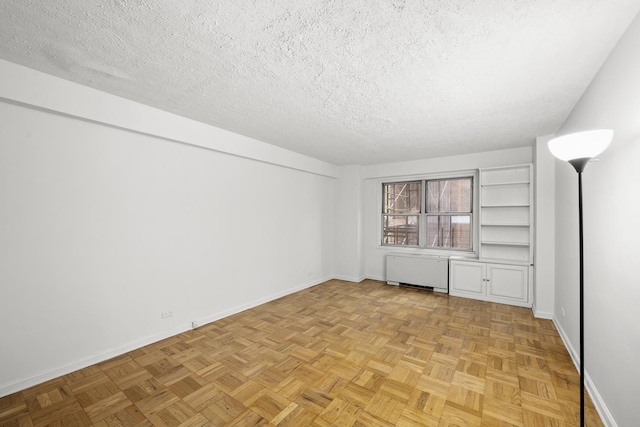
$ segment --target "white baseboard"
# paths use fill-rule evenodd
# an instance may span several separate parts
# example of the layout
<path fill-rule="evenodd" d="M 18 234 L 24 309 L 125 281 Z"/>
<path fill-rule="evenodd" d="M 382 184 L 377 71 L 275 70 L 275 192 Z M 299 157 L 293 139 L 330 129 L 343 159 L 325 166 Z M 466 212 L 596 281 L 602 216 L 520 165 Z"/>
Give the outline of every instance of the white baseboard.
<path fill-rule="evenodd" d="M 334 277 L 326 277 L 321 279 L 315 280 L 283 291 L 268 295 L 238 306 L 219 312 L 213 314 L 196 320 L 199 326 L 201 326 L 246 310 L 268 302 L 322 283 L 332 279 Z M 189 325 L 189 329 L 191 329 L 191 325 Z"/>
<path fill-rule="evenodd" d="M 550 312 L 548 312 L 538 311 L 534 305 L 533 310 L 534 316 L 537 318 L 552 320 L 553 320 L 554 316 L 554 313 Z"/>
<path fill-rule="evenodd" d="M 334 275 L 334 279 L 358 283 L 366 279 L 366 276 L 360 276 L 358 277 L 354 276 L 340 275 L 336 275 L 335 277 Z"/>
<path fill-rule="evenodd" d="M 619 427 L 590 377 L 585 366 L 585 388 L 592 400 L 597 411 L 606 427 Z M 564 343 L 577 370 L 580 371 L 580 363 L 579 356 L 557 318 L 553 314 L 552 320 L 560 336 Z"/>
<path fill-rule="evenodd" d="M 45 382 L 50 380 L 107 360 L 145 346 L 184 332 L 192 328 L 190 324 L 188 325 L 183 325 L 155 334 L 146 337 L 116 348 L 112 349 L 72 362 L 51 370 L 44 371 L 34 375 L 6 384 L 0 385 L 0 397 L 2 397 Z"/>
<path fill-rule="evenodd" d="M 119 347 L 102 352 L 64 365 L 57 368 L 41 372 L 31 376 L 6 384 L 0 385 L 0 398 L 42 383 L 101 362 L 176 335 L 192 329 L 192 323 L 180 325 L 168 330 L 142 338 Z M 200 326 L 240 312 L 324 282 L 329 280 L 333 277 L 325 277 L 266 296 L 196 320 Z"/>

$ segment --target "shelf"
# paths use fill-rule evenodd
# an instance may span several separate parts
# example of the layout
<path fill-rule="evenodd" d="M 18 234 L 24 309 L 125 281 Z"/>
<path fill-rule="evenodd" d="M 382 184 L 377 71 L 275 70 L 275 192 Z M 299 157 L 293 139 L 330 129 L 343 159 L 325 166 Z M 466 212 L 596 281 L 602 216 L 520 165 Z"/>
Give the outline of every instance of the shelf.
<path fill-rule="evenodd" d="M 502 246 L 518 246 L 527 247 L 531 245 L 529 243 L 521 242 L 512 242 L 492 241 L 481 241 L 481 244 L 485 245 Z"/>
<path fill-rule="evenodd" d="M 502 225 L 500 224 L 509 225 L 530 225 L 531 221 L 531 217 L 530 208 L 526 206 L 505 207 L 501 206 L 500 207 L 486 208 L 481 211 L 480 218 L 482 225 Z"/>
<path fill-rule="evenodd" d="M 480 224 L 479 228 L 480 238 L 479 256 L 481 260 L 499 263 L 529 264 L 532 258 L 533 236 L 533 216 L 532 165 L 518 165 L 505 167 L 480 169 Z"/>
<path fill-rule="evenodd" d="M 480 171 L 481 186 L 494 185 L 510 185 L 511 183 L 516 184 L 530 184 L 532 179 L 530 165 L 520 165 L 522 166 L 499 168 L 489 168 Z"/>
<path fill-rule="evenodd" d="M 513 181 L 511 182 L 503 182 L 487 183 L 481 184 L 481 187 L 502 186 L 517 185 L 527 185 L 531 183 L 528 181 Z"/>

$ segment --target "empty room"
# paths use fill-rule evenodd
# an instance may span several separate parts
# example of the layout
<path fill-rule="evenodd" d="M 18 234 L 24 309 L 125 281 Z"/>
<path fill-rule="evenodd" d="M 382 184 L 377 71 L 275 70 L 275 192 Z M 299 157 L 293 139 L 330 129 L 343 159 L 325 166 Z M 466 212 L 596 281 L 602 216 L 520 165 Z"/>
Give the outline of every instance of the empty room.
<path fill-rule="evenodd" d="M 634 314 L 640 305 L 639 275 L 640 203 L 635 161 L 640 161 L 640 3 L 636 1 L 351 1 L 133 1 L 5 0 L 0 3 L 0 426 L 637 426 L 640 422 L 640 324 Z"/>

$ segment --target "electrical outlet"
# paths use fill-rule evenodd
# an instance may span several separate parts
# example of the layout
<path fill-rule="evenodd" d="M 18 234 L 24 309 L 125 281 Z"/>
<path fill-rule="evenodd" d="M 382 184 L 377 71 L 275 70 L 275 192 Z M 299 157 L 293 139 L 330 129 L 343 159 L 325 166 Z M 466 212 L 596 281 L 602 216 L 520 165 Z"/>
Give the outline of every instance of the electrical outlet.
<path fill-rule="evenodd" d="M 166 311 L 161 312 L 161 318 L 166 318 L 171 317 L 173 316 L 173 312 L 170 310 Z"/>
<path fill-rule="evenodd" d="M 563 308 L 561 308 L 561 311 L 562 317 L 565 317 L 565 309 Z"/>

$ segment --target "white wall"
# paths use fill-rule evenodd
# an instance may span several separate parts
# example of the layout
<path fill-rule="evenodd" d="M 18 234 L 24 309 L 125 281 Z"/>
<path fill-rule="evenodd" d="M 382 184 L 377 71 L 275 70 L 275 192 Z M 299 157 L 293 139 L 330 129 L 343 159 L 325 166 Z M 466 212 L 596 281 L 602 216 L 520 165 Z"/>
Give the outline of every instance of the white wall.
<path fill-rule="evenodd" d="M 387 253 L 395 251 L 399 249 L 380 246 L 380 225 L 381 199 L 379 195 L 382 181 L 391 178 L 400 178 L 410 176 L 458 171 L 466 171 L 486 167 L 532 163 L 532 147 L 522 148 L 439 158 L 387 164 L 375 165 L 364 167 L 363 174 L 365 180 L 364 187 L 363 232 L 364 252 L 364 269 L 366 277 L 385 281 L 385 258 Z M 420 252 L 419 248 L 407 251 Z"/>
<path fill-rule="evenodd" d="M 0 300 L 0 396 L 7 394 L 190 328 L 192 320 L 204 323 L 334 277 L 335 167 L 303 156 L 20 67 L 3 61 L 0 65 L 0 191 L 0 283 L 3 291 Z M 161 311 L 172 311 L 174 316 L 161 320 Z"/>
<path fill-rule="evenodd" d="M 547 144 L 552 136 L 537 137 L 534 149 L 535 183 L 534 190 L 535 226 L 534 265 L 534 312 L 537 317 L 549 319 L 553 317 L 554 309 L 555 279 L 555 159 L 548 149 Z"/>
<path fill-rule="evenodd" d="M 338 178 L 336 182 L 335 251 L 335 264 L 336 278 L 357 282 L 364 280 L 362 244 L 362 223 L 363 191 L 362 166 L 356 165 L 343 166 L 338 169 Z"/>
<path fill-rule="evenodd" d="M 640 353 L 640 323 L 637 315 L 640 304 L 640 282 L 638 268 L 640 229 L 640 199 L 638 187 L 638 161 L 640 157 L 640 16 L 637 16 L 557 134 L 561 135 L 577 131 L 610 127 L 615 133 L 611 146 L 599 157 L 601 161 L 587 165 L 584 174 L 585 315 L 585 369 L 590 379 L 589 386 L 599 402 L 608 425 L 635 426 L 640 418 L 640 365 L 637 360 Z M 578 303 L 578 280 L 577 175 L 569 164 L 557 161 L 556 166 L 556 289 L 555 319 L 575 356 L 579 348 Z"/>

